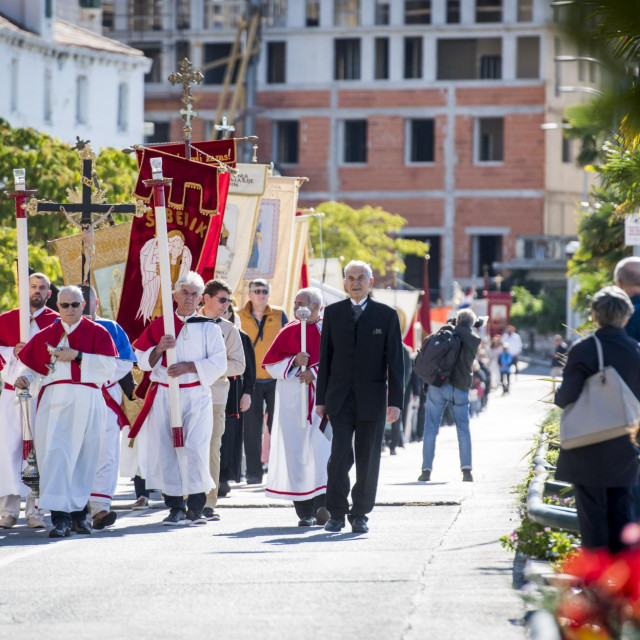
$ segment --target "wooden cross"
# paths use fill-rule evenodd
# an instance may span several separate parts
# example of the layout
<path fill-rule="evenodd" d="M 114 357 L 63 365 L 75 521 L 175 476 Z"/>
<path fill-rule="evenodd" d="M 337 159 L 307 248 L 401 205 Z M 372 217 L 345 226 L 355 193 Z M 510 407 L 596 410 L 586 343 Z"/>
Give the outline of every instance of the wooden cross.
<path fill-rule="evenodd" d="M 185 155 L 186 159 L 191 159 L 191 120 L 199 114 L 192 108 L 193 98 L 191 91 L 191 83 L 200 84 L 204 78 L 200 70 L 194 70 L 191 62 L 185 56 L 178 64 L 178 71 L 170 74 L 168 78 L 169 82 L 173 85 L 182 84 L 182 92 L 181 101 L 187 108 L 179 110 L 184 122 L 183 128 L 185 147 Z"/>
<path fill-rule="evenodd" d="M 58 203 L 32 198 L 25 207 L 29 215 L 46 214 L 56 212 L 62 212 L 73 226 L 77 227 L 81 230 L 82 238 L 82 286 L 86 286 L 85 297 L 88 303 L 91 266 L 95 256 L 95 242 L 94 235 L 95 227 L 107 221 L 114 213 L 131 214 L 139 217 L 143 216 L 148 208 L 142 201 L 138 200 L 134 203 L 110 204 L 106 202 L 105 191 L 96 186 L 93 165 L 96 156 L 90 146 L 89 141 L 81 141 L 78 136 L 75 148 L 83 163 L 82 182 L 82 189 L 74 188 L 66 188 L 70 203 Z M 85 312 L 89 311 L 87 304 Z"/>

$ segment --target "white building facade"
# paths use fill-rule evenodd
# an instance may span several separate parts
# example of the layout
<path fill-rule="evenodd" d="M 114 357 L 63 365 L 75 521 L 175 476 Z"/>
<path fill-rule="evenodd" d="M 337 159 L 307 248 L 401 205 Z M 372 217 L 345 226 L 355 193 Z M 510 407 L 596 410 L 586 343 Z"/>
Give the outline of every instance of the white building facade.
<path fill-rule="evenodd" d="M 60 19 L 56 15 L 54 0 L 0 0 L 0 59 L 4 61 L 0 68 L 0 84 L 7 89 L 0 93 L 0 117 L 6 119 L 12 127 L 30 127 L 69 143 L 75 142 L 76 136 L 90 140 L 94 149 L 102 147 L 125 147 L 143 141 L 144 103 L 144 76 L 152 64 L 141 51 Z"/>

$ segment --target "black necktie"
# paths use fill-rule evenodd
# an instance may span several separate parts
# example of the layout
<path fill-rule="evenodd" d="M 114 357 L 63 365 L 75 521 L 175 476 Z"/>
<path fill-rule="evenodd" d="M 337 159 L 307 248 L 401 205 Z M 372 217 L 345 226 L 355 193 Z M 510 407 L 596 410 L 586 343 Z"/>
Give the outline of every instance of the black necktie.
<path fill-rule="evenodd" d="M 363 312 L 363 309 L 361 305 L 352 305 L 353 309 L 354 320 L 356 323 Z"/>

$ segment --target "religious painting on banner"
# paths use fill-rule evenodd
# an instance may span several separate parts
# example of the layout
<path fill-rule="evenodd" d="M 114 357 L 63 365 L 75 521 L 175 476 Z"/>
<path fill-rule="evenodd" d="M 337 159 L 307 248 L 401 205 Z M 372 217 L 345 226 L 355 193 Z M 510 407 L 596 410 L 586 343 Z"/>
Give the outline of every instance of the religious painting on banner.
<path fill-rule="evenodd" d="M 98 312 L 101 317 L 109 319 L 116 319 L 121 298 L 132 223 L 128 222 L 112 226 L 105 227 L 94 232 L 95 252 L 91 272 L 91 282 L 95 289 L 99 300 Z M 82 252 L 82 239 L 80 235 L 74 235 L 52 241 L 61 265 L 65 285 L 75 285 L 81 282 L 82 274 L 81 261 L 78 259 Z"/>
<path fill-rule="evenodd" d="M 267 177 L 268 165 L 250 164 L 237 164 L 238 174 L 232 176 L 229 189 L 221 231 L 215 268 L 215 278 L 225 280 L 234 292 L 238 289 L 248 264 L 257 226 L 260 200 L 265 190 Z"/>
<path fill-rule="evenodd" d="M 217 166 L 217 161 L 222 162 L 231 167 L 236 167 L 236 144 L 235 139 L 224 139 L 222 140 L 191 142 L 191 160 Z M 215 224 L 211 226 L 204 245 L 198 271 L 206 282 L 214 277 L 218 245 L 220 238 L 221 226 Z M 225 215 L 226 203 L 230 182 L 231 173 L 218 171 L 218 211 L 221 223 Z M 146 148 L 156 150 L 183 158 L 185 157 L 185 143 L 173 143 L 164 145 L 152 146 Z M 138 162 L 140 163 L 140 152 L 138 152 Z"/>
<path fill-rule="evenodd" d="M 172 184 L 166 190 L 166 211 L 172 284 L 190 270 L 199 270 L 206 238 L 212 227 L 216 228 L 219 235 L 222 217 L 218 212 L 218 172 L 215 165 L 189 160 L 157 150 L 145 149 L 140 152 L 140 170 L 135 191 L 136 197 L 152 204 L 152 188 L 144 185 L 143 181 L 151 178 L 150 158 L 162 157 L 164 175 L 172 180 Z M 162 315 L 159 268 L 154 206 L 151 206 L 144 217 L 135 219 L 132 226 L 121 300 L 126 302 L 120 305 L 117 320 L 133 341 L 152 320 Z"/>
<path fill-rule="evenodd" d="M 248 282 L 259 277 L 266 280 L 270 283 L 271 290 L 269 300 L 271 304 L 288 308 L 293 304 L 289 299 L 292 289 L 298 286 L 304 246 L 300 252 L 293 245 L 296 240 L 295 219 L 300 179 L 295 177 L 269 176 L 267 180 L 266 188 L 260 203 L 259 216 L 247 267 L 243 279 L 243 283 L 236 300 L 237 306 L 242 306 L 247 302 Z"/>

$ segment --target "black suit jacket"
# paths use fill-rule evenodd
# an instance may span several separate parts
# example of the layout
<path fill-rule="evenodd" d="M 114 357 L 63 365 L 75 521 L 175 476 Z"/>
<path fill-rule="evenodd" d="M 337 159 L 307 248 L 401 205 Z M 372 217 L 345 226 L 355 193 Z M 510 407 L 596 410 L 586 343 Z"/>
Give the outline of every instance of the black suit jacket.
<path fill-rule="evenodd" d="M 402 341 L 398 316 L 395 310 L 388 306 L 369 299 L 364 311 L 356 324 L 354 318 L 350 298 L 325 307 L 323 320 L 320 357 L 316 393 L 316 404 L 325 406 L 325 411 L 329 416 L 339 413 L 349 393 L 353 392 L 356 404 L 356 417 L 361 420 L 383 420 L 387 405 L 403 408 L 403 364 Z"/>
<path fill-rule="evenodd" d="M 569 450 L 561 450 L 556 471 L 556 479 L 578 484 L 591 486 L 620 487 L 635 485 L 638 471 L 638 454 L 628 435 L 607 441 Z M 640 399 L 640 346 L 638 342 L 627 335 L 623 328 L 605 327 L 595 332 L 602 344 L 604 364 L 613 366 L 634 394 Z M 577 400 L 587 378 L 596 373 L 598 369 L 596 347 L 592 338 L 586 338 L 575 343 L 569 351 L 561 385 L 555 394 L 555 404 L 563 408 Z"/>

